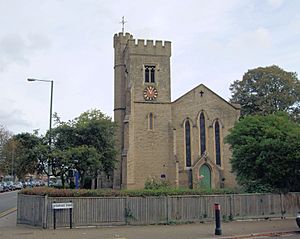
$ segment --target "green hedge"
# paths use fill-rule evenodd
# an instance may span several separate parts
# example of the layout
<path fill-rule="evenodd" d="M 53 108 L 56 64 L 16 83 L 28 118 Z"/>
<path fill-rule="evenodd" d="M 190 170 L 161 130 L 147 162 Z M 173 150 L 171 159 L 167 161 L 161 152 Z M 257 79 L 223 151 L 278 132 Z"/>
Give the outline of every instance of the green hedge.
<path fill-rule="evenodd" d="M 169 188 L 163 189 L 154 189 L 132 190 L 123 190 L 101 189 L 96 190 L 78 189 L 80 190 L 72 189 L 59 189 L 44 187 L 38 187 L 36 188 L 28 188 L 24 189 L 19 192 L 20 194 L 33 195 L 43 195 L 41 196 L 47 195 L 53 197 L 121 197 L 128 196 L 132 197 L 161 196 L 184 195 L 211 195 L 224 194 L 228 194 L 241 193 L 236 190 L 232 189 L 222 189 L 204 190 L 197 189 L 193 190 L 189 189 L 173 189 Z"/>

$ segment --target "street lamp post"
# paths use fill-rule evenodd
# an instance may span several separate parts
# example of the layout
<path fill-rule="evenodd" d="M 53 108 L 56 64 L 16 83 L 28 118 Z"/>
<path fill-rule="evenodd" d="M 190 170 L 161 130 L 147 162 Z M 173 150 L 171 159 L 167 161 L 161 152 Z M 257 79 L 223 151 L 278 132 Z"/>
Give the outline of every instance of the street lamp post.
<path fill-rule="evenodd" d="M 50 103 L 50 110 L 49 127 L 49 150 L 51 151 L 52 140 L 51 135 L 52 137 L 52 112 L 53 94 L 53 80 L 42 80 L 38 79 L 28 78 L 27 81 L 31 82 L 35 81 L 51 83 Z M 50 179 L 50 158 L 48 158 L 47 172 L 48 174 L 48 185 L 49 187 Z"/>

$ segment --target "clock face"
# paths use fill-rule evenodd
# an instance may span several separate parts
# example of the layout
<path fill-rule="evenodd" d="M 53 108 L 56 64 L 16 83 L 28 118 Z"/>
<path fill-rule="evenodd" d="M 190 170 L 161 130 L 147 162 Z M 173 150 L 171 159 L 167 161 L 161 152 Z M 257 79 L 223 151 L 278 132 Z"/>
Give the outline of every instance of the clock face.
<path fill-rule="evenodd" d="M 158 93 L 157 89 L 153 86 L 147 86 L 144 91 L 143 93 L 145 101 L 146 100 L 151 101 L 157 98 L 158 94 Z"/>

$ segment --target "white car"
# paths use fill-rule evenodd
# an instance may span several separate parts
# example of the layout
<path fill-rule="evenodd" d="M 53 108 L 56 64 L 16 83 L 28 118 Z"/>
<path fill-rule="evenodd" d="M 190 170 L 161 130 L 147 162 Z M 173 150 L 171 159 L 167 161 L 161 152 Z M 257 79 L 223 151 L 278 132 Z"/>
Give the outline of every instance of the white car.
<path fill-rule="evenodd" d="M 2 184 L 0 182 L 0 192 L 4 192 L 4 188 Z"/>
<path fill-rule="evenodd" d="M 300 213 L 299 211 L 296 217 L 296 221 L 299 228 L 300 228 Z"/>
<path fill-rule="evenodd" d="M 20 182 L 15 182 L 14 185 L 15 190 L 18 190 L 23 189 L 23 184 Z"/>

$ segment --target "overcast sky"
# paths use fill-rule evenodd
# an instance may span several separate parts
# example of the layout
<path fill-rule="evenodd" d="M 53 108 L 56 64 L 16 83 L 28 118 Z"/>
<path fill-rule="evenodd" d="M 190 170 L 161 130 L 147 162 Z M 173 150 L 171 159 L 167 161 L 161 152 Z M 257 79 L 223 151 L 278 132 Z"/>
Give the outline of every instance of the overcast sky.
<path fill-rule="evenodd" d="M 300 73 L 300 0 L 188 0 L 184 1 L 132 0 L 113 1 L 109 0 L 0 0 L 0 123 L 13 133 L 32 132 L 36 129 L 40 129 L 40 133 L 44 133 L 49 126 L 50 84 L 41 82 L 27 82 L 26 78 L 36 78 L 46 80 L 54 80 L 54 89 L 53 110 L 65 121 L 72 119 L 87 110 L 96 108 L 113 117 L 113 35 L 122 30 L 121 19 L 125 15 L 125 31 L 140 39 L 167 40 L 172 41 L 171 73 L 172 101 L 202 83 L 225 99 L 230 99 L 229 85 L 235 80 L 241 79 L 244 73 L 251 69 L 261 66 L 280 65 L 284 70 Z"/>

